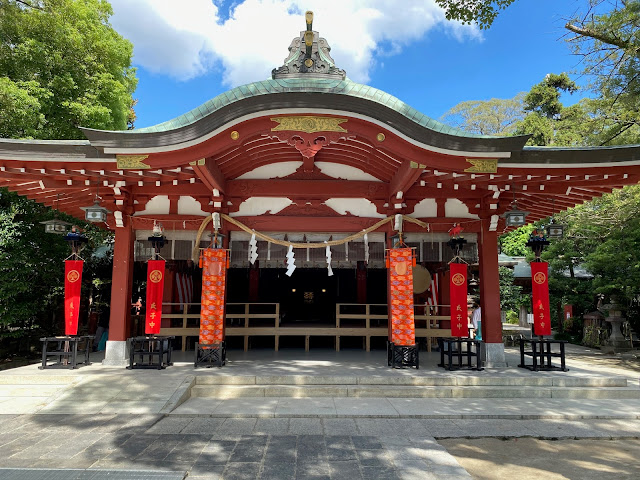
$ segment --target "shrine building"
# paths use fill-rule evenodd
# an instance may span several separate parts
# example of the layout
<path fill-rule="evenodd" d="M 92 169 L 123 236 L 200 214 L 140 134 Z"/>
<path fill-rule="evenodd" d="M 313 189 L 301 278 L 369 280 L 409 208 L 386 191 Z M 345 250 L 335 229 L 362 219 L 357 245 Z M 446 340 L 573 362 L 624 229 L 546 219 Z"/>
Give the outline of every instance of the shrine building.
<path fill-rule="evenodd" d="M 526 222 L 533 222 L 640 180 L 640 146 L 581 148 L 527 147 L 528 136 L 498 137 L 472 134 L 431 119 L 386 92 L 350 81 L 332 59 L 328 42 L 312 29 L 312 15 L 307 14 L 307 28 L 293 39 L 283 65 L 274 69 L 270 79 L 237 87 L 178 117 L 154 126 L 127 131 L 104 131 L 82 128 L 87 140 L 52 141 L 0 139 L 0 186 L 81 219 L 99 194 L 99 205 L 109 211 L 103 226 L 115 232 L 109 334 L 104 364 L 123 365 L 126 361 L 126 339 L 140 333 L 130 306 L 143 295 L 138 286 L 146 280 L 141 268 L 152 253 L 149 241 L 154 226 L 162 225 L 167 240 L 160 252 L 168 267 L 164 280 L 163 334 L 176 335 L 176 348 L 192 349 L 199 330 L 201 272 L 198 266 L 198 249 L 212 244 L 212 213 L 219 213 L 221 247 L 230 249 L 226 306 L 226 340 L 230 348 L 340 348 L 383 349 L 388 336 L 388 289 L 385 256 L 400 228 L 404 244 L 415 249 L 414 293 L 416 338 L 429 344 L 432 338 L 449 335 L 448 263 L 454 255 L 446 243 L 455 225 L 467 241 L 461 257 L 479 270 L 477 274 L 487 365 L 504 366 L 498 271 L 498 236 L 506 230 L 505 212 L 526 211 Z M 295 269 L 291 273 L 290 249 Z"/>

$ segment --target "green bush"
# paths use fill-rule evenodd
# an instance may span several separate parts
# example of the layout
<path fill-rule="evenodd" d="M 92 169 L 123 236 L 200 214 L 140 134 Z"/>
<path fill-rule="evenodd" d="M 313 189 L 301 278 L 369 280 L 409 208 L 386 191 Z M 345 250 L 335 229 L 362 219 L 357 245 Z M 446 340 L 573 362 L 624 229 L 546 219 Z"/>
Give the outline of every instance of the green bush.
<path fill-rule="evenodd" d="M 581 318 L 571 317 L 563 320 L 563 331 L 574 336 L 578 335 L 582 337 L 582 330 L 583 326 Z"/>
<path fill-rule="evenodd" d="M 508 310 L 506 313 L 506 323 L 511 324 L 515 324 L 515 325 L 519 324 L 519 318 L 518 313 L 512 310 Z"/>
<path fill-rule="evenodd" d="M 562 333 L 555 333 L 554 335 L 554 339 L 557 340 L 562 340 L 571 342 L 572 341 L 572 337 L 569 333 L 565 332 L 560 332 Z"/>

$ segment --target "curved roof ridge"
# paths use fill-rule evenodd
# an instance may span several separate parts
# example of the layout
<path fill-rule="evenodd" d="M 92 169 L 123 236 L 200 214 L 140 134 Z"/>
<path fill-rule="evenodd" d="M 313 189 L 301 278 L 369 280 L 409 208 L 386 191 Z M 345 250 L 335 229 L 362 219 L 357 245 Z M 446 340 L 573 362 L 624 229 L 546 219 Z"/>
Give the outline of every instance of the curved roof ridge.
<path fill-rule="evenodd" d="M 280 93 L 294 92 L 327 93 L 350 96 L 365 99 L 387 107 L 397 112 L 421 126 L 442 133 L 461 137 L 478 138 L 501 138 L 496 136 L 474 134 L 445 124 L 425 115 L 396 97 L 374 87 L 356 83 L 348 79 L 298 78 L 280 78 L 263 80 L 239 86 L 220 94 L 186 113 L 175 118 L 156 125 L 120 132 L 124 133 L 156 133 L 169 131 L 190 125 L 224 107 L 240 100 L 251 97 Z"/>

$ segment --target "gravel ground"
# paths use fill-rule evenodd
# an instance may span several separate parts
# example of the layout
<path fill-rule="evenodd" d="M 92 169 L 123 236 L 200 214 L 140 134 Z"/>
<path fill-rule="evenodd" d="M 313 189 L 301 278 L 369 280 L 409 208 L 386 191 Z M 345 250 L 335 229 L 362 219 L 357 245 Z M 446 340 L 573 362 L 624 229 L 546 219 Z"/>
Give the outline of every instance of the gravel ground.
<path fill-rule="evenodd" d="M 561 440 L 557 441 L 528 438 L 507 439 L 489 438 L 461 439 L 447 439 L 439 441 L 446 449 L 473 478 L 478 480 L 491 479 L 543 480 L 577 479 L 583 480 L 594 479 L 602 480 L 609 479 L 623 480 L 640 478 L 640 439 L 620 440 Z"/>

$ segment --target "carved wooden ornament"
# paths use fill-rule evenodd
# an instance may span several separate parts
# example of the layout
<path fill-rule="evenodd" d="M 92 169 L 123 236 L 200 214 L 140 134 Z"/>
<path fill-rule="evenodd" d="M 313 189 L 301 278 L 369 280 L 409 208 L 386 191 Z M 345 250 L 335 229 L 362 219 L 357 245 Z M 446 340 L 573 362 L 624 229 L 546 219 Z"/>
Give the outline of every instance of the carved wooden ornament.
<path fill-rule="evenodd" d="M 142 161 L 146 159 L 150 156 L 148 155 L 116 155 L 117 167 L 119 169 L 134 169 L 138 170 L 143 169 L 147 169 L 152 168 L 147 164 Z"/>
<path fill-rule="evenodd" d="M 271 120 L 278 123 L 277 127 L 272 127 L 271 131 L 295 131 L 308 133 L 323 132 L 338 132 L 345 133 L 348 131 L 339 124 L 347 122 L 347 119 L 327 117 L 303 116 L 294 116 L 292 117 L 279 117 L 271 118 Z"/>
<path fill-rule="evenodd" d="M 473 173 L 497 173 L 498 159 L 471 159 L 467 158 L 466 161 L 472 165 L 472 166 L 464 170 L 464 172 Z"/>

